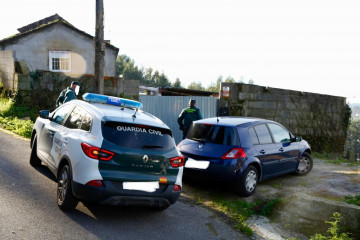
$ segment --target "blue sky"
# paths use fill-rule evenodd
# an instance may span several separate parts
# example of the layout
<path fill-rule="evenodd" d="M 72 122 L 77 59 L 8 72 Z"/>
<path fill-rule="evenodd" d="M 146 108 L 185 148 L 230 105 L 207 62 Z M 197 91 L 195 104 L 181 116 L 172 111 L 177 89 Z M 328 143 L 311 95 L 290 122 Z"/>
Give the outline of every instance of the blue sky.
<path fill-rule="evenodd" d="M 104 0 L 105 16 L 105 38 L 120 49 L 119 54 L 125 54 L 134 59 L 138 66 L 151 67 L 165 73 L 172 82 L 178 77 L 185 87 L 192 81 L 199 81 L 206 87 L 220 76 L 226 77 L 230 76 L 239 81 L 241 77 L 247 82 L 250 78 L 258 85 L 312 92 L 347 97 L 347 102 L 360 102 L 360 16 L 360 1 L 351 0 L 177 0 Z M 22 0 L 0 1 L 1 12 L 0 19 L 0 40 L 17 33 L 17 28 L 57 13 L 76 27 L 92 35 L 95 35 L 95 0 L 58 1 Z"/>

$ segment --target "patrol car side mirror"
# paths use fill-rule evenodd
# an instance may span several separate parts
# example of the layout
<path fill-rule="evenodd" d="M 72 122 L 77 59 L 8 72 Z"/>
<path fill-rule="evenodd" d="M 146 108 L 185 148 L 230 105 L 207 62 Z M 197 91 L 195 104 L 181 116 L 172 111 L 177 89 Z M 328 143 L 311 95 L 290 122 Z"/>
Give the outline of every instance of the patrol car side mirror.
<path fill-rule="evenodd" d="M 50 111 L 48 110 L 42 110 L 38 113 L 40 114 L 40 118 L 49 119 Z"/>
<path fill-rule="evenodd" d="M 301 142 L 302 141 L 302 137 L 298 136 L 297 136 L 293 138 L 292 141 L 293 142 Z"/>

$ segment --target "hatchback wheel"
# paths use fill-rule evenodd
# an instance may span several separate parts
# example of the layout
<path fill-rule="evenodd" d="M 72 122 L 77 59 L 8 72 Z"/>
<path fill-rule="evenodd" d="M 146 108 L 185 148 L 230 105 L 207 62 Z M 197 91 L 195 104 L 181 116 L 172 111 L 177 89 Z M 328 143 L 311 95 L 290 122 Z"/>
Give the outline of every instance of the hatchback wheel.
<path fill-rule="evenodd" d="M 300 175 L 305 175 L 311 171 L 313 167 L 313 160 L 310 154 L 306 152 L 304 152 L 300 159 L 298 167 L 296 171 L 297 174 Z"/>
<path fill-rule="evenodd" d="M 254 166 L 250 165 L 244 172 L 239 179 L 236 184 L 236 192 L 241 196 L 249 196 L 254 193 L 258 180 L 258 174 L 257 170 Z"/>
<path fill-rule="evenodd" d="M 69 167 L 69 165 L 64 165 L 58 176 L 57 201 L 58 205 L 61 210 L 71 210 L 75 209 L 78 203 L 78 200 L 73 196 L 72 189 L 71 184 L 72 186 L 72 178 L 71 171 Z"/>

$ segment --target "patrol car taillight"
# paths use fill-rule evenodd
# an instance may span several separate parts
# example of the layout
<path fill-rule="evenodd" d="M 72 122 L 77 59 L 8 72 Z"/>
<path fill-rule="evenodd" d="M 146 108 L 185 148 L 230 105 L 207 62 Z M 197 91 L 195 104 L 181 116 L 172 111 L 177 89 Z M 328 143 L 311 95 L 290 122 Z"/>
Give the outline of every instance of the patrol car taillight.
<path fill-rule="evenodd" d="M 81 145 L 82 149 L 86 156 L 90 157 L 91 158 L 100 160 L 104 161 L 108 161 L 111 160 L 114 155 L 115 154 L 111 152 L 103 149 L 98 148 L 91 145 L 83 142 Z"/>
<path fill-rule="evenodd" d="M 174 185 L 174 191 L 180 191 L 181 190 L 181 186 L 179 185 Z"/>
<path fill-rule="evenodd" d="M 91 180 L 93 181 L 88 181 L 90 182 L 86 183 L 86 185 L 98 187 L 102 187 L 103 185 L 103 184 L 102 180 Z"/>
<path fill-rule="evenodd" d="M 245 158 L 246 156 L 246 154 L 242 148 L 232 148 L 231 150 L 226 153 L 222 156 L 222 159 L 228 159 Z"/>
<path fill-rule="evenodd" d="M 175 157 L 170 159 L 170 163 L 172 167 L 180 167 L 184 165 L 185 161 L 185 160 L 184 156 L 178 156 L 180 157 Z"/>

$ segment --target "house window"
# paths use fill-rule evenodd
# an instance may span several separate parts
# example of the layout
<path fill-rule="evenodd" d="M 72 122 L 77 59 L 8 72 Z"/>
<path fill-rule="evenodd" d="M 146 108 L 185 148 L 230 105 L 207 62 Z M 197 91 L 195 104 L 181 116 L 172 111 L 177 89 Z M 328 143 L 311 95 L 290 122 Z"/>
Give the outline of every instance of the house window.
<path fill-rule="evenodd" d="M 71 70 L 71 52 L 69 51 L 49 51 L 49 70 L 55 72 L 70 72 Z"/>

